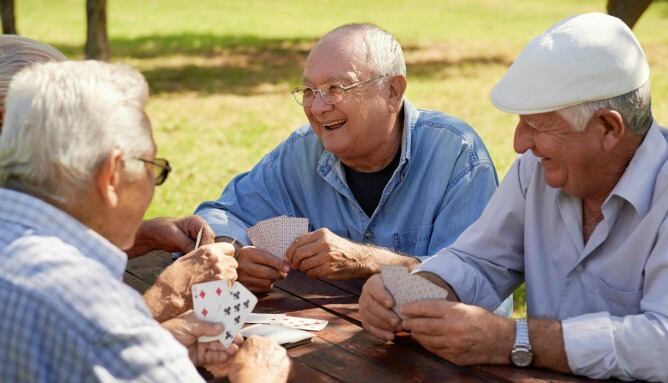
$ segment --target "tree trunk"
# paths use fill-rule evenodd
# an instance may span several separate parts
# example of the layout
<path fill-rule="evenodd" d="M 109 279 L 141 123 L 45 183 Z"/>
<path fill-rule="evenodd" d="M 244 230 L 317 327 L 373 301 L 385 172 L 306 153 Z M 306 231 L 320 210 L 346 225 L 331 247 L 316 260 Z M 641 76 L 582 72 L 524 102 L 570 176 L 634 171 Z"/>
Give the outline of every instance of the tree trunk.
<path fill-rule="evenodd" d="M 650 5 L 653 0 L 608 0 L 607 9 L 608 14 L 619 18 L 627 24 L 632 29 L 641 16 Z"/>
<path fill-rule="evenodd" d="M 87 59 L 92 59 L 104 61 L 108 61 L 110 53 L 108 38 L 107 33 L 106 0 L 86 0 L 87 22 L 87 38 L 85 46 L 85 54 Z"/>
<path fill-rule="evenodd" d="M 0 0 L 0 11 L 2 26 L 2 30 L 3 34 L 17 34 L 16 26 L 15 21 L 15 0 Z"/>

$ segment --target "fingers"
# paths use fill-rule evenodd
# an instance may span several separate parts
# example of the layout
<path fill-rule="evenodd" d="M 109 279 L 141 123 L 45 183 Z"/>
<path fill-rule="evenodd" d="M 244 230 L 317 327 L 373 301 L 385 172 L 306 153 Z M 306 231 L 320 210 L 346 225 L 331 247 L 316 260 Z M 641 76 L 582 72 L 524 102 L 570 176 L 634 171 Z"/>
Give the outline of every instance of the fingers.
<path fill-rule="evenodd" d="M 215 336 L 219 335 L 224 331 L 224 327 L 222 324 L 218 323 L 207 322 L 197 319 L 193 311 L 189 311 L 179 316 L 184 322 L 184 330 L 188 333 L 195 338 L 202 336 Z"/>
<path fill-rule="evenodd" d="M 364 328 L 380 339 L 388 341 L 394 339 L 394 331 L 400 327 L 401 320 L 392 310 L 394 303 L 391 296 L 385 289 L 380 275 L 375 275 L 368 280 L 363 288 L 359 306 Z"/>
<path fill-rule="evenodd" d="M 447 331 L 447 324 L 444 319 L 440 318 L 406 318 L 403 323 L 403 327 L 408 330 L 412 332 L 421 334 L 426 335 L 438 335 L 443 334 L 446 329 Z"/>
<path fill-rule="evenodd" d="M 196 365 L 212 365 L 225 363 L 231 359 L 235 355 L 238 350 L 238 346 L 233 344 L 228 350 L 218 341 L 206 343 L 199 343 L 197 346 L 197 350 Z"/>
<path fill-rule="evenodd" d="M 239 259 L 244 259 L 249 262 L 256 264 L 264 265 L 274 269 L 278 271 L 289 272 L 290 269 L 288 263 L 278 258 L 263 250 L 261 250 L 251 246 L 247 246 L 240 249 Z"/>
<path fill-rule="evenodd" d="M 273 285 L 273 281 L 265 279 L 260 279 L 249 276 L 242 274 L 240 274 L 238 281 L 242 284 L 253 293 L 265 293 L 271 291 Z"/>
<path fill-rule="evenodd" d="M 288 249 L 286 251 L 286 258 L 292 265 L 292 263 L 296 249 L 306 244 L 311 242 L 316 241 L 320 234 L 319 230 L 313 232 L 307 233 L 295 239 Z"/>
<path fill-rule="evenodd" d="M 444 300 L 426 300 L 422 301 L 417 301 L 404 304 L 400 308 L 400 312 L 407 317 L 421 317 L 442 318 L 446 315 L 447 311 L 452 309 L 453 307 L 461 304 L 457 302 L 452 302 Z"/>

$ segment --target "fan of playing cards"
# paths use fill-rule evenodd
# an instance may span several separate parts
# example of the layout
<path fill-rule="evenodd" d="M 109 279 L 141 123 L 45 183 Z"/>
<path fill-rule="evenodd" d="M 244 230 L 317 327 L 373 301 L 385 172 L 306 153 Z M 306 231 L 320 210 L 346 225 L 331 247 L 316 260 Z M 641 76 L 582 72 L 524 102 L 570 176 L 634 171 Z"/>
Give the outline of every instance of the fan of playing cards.
<path fill-rule="evenodd" d="M 219 340 L 228 348 L 257 303 L 257 298 L 239 282 L 235 282 L 230 289 L 227 280 L 214 281 L 197 284 L 192 286 L 193 307 L 197 318 L 204 321 L 211 322 L 222 323 L 225 329 L 223 333 L 216 337 L 201 337 L 197 340 L 201 342 L 209 342 L 215 340 Z"/>
<path fill-rule="evenodd" d="M 294 241 L 294 240 L 308 232 L 309 222 L 307 218 L 299 218 L 284 216 L 280 216 L 259 222 L 254 226 L 248 229 L 247 233 L 254 246 L 259 249 L 264 250 L 277 257 L 283 259 L 287 250 Z"/>
<path fill-rule="evenodd" d="M 401 266 L 392 266 L 386 265 L 381 267 L 381 273 L 384 284 L 395 300 L 394 311 L 403 318 L 398 309 L 403 304 L 415 301 L 426 300 L 437 300 L 446 299 L 448 294 L 447 291 L 423 278 L 419 276 L 409 273 L 405 267 Z"/>

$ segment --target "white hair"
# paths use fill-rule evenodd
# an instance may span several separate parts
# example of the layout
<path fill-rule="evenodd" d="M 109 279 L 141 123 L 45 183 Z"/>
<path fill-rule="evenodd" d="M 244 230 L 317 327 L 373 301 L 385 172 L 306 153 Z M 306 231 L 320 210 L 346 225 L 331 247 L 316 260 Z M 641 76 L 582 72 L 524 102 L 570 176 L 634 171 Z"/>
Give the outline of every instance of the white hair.
<path fill-rule="evenodd" d="M 39 63 L 55 61 L 63 61 L 67 59 L 60 51 L 48 45 L 25 37 L 14 35 L 0 35 L 0 109 L 4 104 L 5 100 L 11 80 L 20 70 L 34 63 Z"/>
<path fill-rule="evenodd" d="M 0 138 L 0 186 L 15 185 L 32 194 L 67 205 L 76 202 L 77 197 L 90 190 L 93 176 L 102 160 L 116 148 L 124 154 L 126 173 L 131 177 L 137 176 L 144 168 L 143 162 L 127 160 L 152 154 L 155 150 L 150 128 L 150 123 L 144 111 L 148 95 L 148 87 L 142 75 L 127 66 L 115 65 L 92 61 L 80 62 L 67 62 L 36 64 L 20 72 L 11 83 L 6 104 L 4 130 Z"/>
<path fill-rule="evenodd" d="M 380 76 L 385 76 L 406 75 L 406 65 L 401 46 L 395 37 L 389 32 L 376 25 L 368 23 L 363 23 L 359 24 L 347 24 L 336 28 L 325 35 L 321 40 L 331 35 L 341 33 L 360 32 L 367 49 L 367 59 L 373 69 Z"/>
<path fill-rule="evenodd" d="M 563 118 L 571 124 L 575 131 L 580 132 L 584 130 L 595 112 L 602 109 L 610 109 L 615 110 L 621 114 L 627 127 L 635 133 L 639 135 L 644 135 L 650 127 L 652 120 L 650 82 L 648 81 L 640 87 L 630 92 L 607 99 L 587 102 L 562 109 L 558 111 L 562 118 Z"/>

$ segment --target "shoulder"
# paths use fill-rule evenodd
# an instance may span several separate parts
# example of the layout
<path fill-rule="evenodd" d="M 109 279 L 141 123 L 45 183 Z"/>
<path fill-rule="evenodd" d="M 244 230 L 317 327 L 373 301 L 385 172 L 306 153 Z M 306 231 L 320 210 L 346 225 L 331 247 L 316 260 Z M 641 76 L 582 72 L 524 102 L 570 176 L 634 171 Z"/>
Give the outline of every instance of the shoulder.
<path fill-rule="evenodd" d="M 462 160 L 466 161 L 468 165 L 474 167 L 480 165 L 492 165 L 492 160 L 482 140 L 475 130 L 468 124 L 460 119 L 438 111 L 420 109 L 417 119 L 412 127 L 412 135 L 413 147 L 418 151 L 427 150 L 430 148 L 435 151 L 439 151 L 446 155 L 457 156 Z"/>
<path fill-rule="evenodd" d="M 53 317 L 58 319 L 58 324 L 76 330 L 78 336 L 93 341 L 104 335 L 109 329 L 140 324 L 152 319 L 140 295 L 111 274 L 105 266 L 93 259 L 85 256 L 76 248 L 55 237 L 27 236 L 15 241 L 3 250 L 3 256 L 7 261 L 0 268 L 4 281 L 11 289 L 15 298 L 27 307 L 35 307 Z"/>

